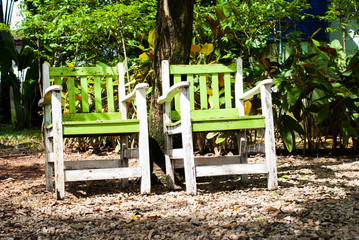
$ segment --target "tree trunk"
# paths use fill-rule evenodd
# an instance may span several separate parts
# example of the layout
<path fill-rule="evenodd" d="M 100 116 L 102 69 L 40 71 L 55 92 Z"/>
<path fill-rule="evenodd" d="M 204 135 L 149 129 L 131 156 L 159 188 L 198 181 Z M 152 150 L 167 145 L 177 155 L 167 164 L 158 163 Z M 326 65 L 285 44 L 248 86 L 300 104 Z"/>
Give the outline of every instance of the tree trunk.
<path fill-rule="evenodd" d="M 157 100 L 162 94 L 161 69 L 161 60 L 168 60 L 173 64 L 188 64 L 192 39 L 193 21 L 193 10 L 194 0 L 158 0 L 157 8 L 156 23 L 157 23 L 155 45 L 154 68 L 154 75 L 152 81 L 153 92 L 152 93 L 149 120 L 150 142 L 151 159 L 154 161 L 164 170 L 164 157 L 163 153 L 164 145 L 162 107 L 158 105 Z"/>

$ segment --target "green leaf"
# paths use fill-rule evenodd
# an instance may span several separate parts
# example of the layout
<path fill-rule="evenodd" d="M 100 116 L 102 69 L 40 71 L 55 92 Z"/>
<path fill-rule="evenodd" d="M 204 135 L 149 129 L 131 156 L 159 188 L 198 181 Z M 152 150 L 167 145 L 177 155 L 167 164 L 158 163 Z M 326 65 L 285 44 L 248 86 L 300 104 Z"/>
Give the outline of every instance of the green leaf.
<path fill-rule="evenodd" d="M 322 123 L 325 119 L 328 119 L 329 115 L 329 113 L 330 109 L 329 104 L 324 104 L 326 105 L 321 105 L 318 112 L 318 117 L 316 119 L 316 123 L 318 124 Z"/>
<path fill-rule="evenodd" d="M 156 31 L 155 30 L 151 30 L 149 33 L 148 41 L 149 45 L 153 47 L 154 49 L 155 39 L 155 35 Z"/>
<path fill-rule="evenodd" d="M 295 104 L 299 98 L 301 93 L 301 89 L 299 88 L 294 87 L 287 91 L 287 102 L 289 106 L 291 106 L 295 105 Z"/>
<path fill-rule="evenodd" d="M 223 143 L 226 139 L 227 138 L 225 134 L 224 135 L 223 133 L 219 135 L 216 139 L 215 143 L 218 144 Z"/>
<path fill-rule="evenodd" d="M 302 135 L 303 135 L 305 134 L 304 130 L 301 125 L 300 125 L 298 121 L 295 120 L 295 119 L 288 115 L 284 115 L 283 118 L 284 124 L 294 131 Z"/>
<path fill-rule="evenodd" d="M 207 139 L 211 139 L 218 135 L 220 133 L 218 132 L 209 132 L 206 136 Z"/>
<path fill-rule="evenodd" d="M 330 47 L 336 49 L 338 51 L 342 49 L 342 46 L 339 40 L 336 39 L 332 41 L 330 45 Z"/>
<path fill-rule="evenodd" d="M 320 89 L 317 88 L 313 90 L 312 95 L 312 100 L 318 102 L 316 103 L 325 104 L 327 103 L 326 98 L 326 92 Z"/>
<path fill-rule="evenodd" d="M 150 59 L 147 53 L 145 53 L 147 52 L 143 53 L 139 55 L 139 59 L 143 61 L 147 61 L 150 60 Z"/>
<path fill-rule="evenodd" d="M 76 229 L 81 229 L 85 228 L 81 225 L 77 224 L 70 223 L 72 224 L 69 224 L 70 227 Z"/>
<path fill-rule="evenodd" d="M 118 153 L 120 151 L 121 147 L 121 145 L 119 144 L 117 144 L 114 151 L 116 152 L 114 153 Z"/>
<path fill-rule="evenodd" d="M 279 128 L 281 137 L 288 151 L 291 152 L 293 150 L 294 146 L 294 135 L 293 131 L 286 126 L 280 126 Z"/>
<path fill-rule="evenodd" d="M 202 53 L 207 56 L 208 55 L 213 52 L 214 48 L 213 44 L 209 43 L 205 43 L 201 50 L 201 54 Z"/>
<path fill-rule="evenodd" d="M 319 41 L 312 39 L 313 44 L 318 47 L 319 46 L 321 45 Z"/>
<path fill-rule="evenodd" d="M 359 135 L 357 130 L 351 125 L 349 121 L 343 121 L 342 125 L 343 133 L 343 141 L 344 145 L 347 145 L 350 137 L 354 137 L 357 138 L 358 136 Z"/>

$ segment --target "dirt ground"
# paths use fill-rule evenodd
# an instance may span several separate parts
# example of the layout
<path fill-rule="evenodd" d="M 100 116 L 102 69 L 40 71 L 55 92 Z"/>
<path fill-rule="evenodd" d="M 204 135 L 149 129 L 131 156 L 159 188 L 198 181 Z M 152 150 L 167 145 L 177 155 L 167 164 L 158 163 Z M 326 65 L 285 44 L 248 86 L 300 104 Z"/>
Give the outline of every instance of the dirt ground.
<path fill-rule="evenodd" d="M 143 196 L 139 194 L 139 182 L 135 179 L 131 180 L 129 188 L 121 189 L 118 181 L 99 181 L 70 183 L 66 185 L 66 200 L 56 201 L 54 194 L 45 191 L 44 168 L 44 155 L 40 152 L 22 151 L 2 152 L 0 154 L 0 239 L 359 239 L 359 155 L 337 156 L 319 156 L 303 157 L 294 155 L 278 156 L 278 170 L 279 188 L 275 191 L 266 190 L 266 178 L 262 176 L 249 176 L 249 185 L 242 185 L 238 176 L 204 178 L 198 179 L 199 194 L 195 196 L 187 196 L 183 187 L 170 192 L 159 182 L 164 182 L 164 174 L 158 167 L 154 171 L 160 181 L 152 184 L 152 194 Z M 66 153 L 65 158 L 90 158 L 87 153 Z M 113 157 L 113 152 L 103 157 Z"/>

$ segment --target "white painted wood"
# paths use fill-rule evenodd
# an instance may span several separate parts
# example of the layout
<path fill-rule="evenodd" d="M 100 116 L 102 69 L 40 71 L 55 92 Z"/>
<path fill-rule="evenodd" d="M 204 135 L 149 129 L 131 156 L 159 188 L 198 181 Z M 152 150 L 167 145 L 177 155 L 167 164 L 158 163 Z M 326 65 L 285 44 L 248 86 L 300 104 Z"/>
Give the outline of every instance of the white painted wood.
<path fill-rule="evenodd" d="M 140 83 L 136 85 L 134 90 L 130 93 L 125 96 L 125 97 L 120 100 L 123 102 L 130 102 L 135 100 L 137 95 L 137 92 L 140 90 L 144 90 L 146 91 L 149 87 L 150 86 L 146 83 Z"/>
<path fill-rule="evenodd" d="M 50 152 L 49 157 L 49 161 L 47 162 L 54 163 L 55 155 L 53 152 Z M 50 145 L 48 146 L 52 146 L 52 141 L 50 141 Z"/>
<path fill-rule="evenodd" d="M 61 91 L 62 87 L 59 85 L 54 85 L 52 86 L 51 86 L 44 90 L 44 96 L 43 98 L 39 100 L 38 105 L 40 107 L 42 107 L 46 105 L 51 104 L 51 99 L 53 90 L 54 91 Z"/>
<path fill-rule="evenodd" d="M 141 168 L 141 194 L 150 194 L 151 184 L 150 160 L 149 151 L 149 147 L 148 124 L 147 114 L 146 95 L 146 88 L 137 88 L 136 91 L 137 114 L 139 121 L 140 126 L 139 137 L 139 161 Z"/>
<path fill-rule="evenodd" d="M 168 92 L 170 88 L 170 78 L 169 67 L 169 63 L 167 60 L 163 60 L 161 63 L 161 70 L 162 88 L 162 92 Z M 167 132 L 167 129 L 166 124 L 170 123 L 171 121 L 171 104 L 168 102 L 164 102 L 164 110 L 163 117 L 164 127 L 163 125 L 164 130 L 164 134 L 168 133 Z"/>
<path fill-rule="evenodd" d="M 123 120 L 127 120 L 126 106 L 126 102 L 136 100 L 137 106 L 137 116 L 139 120 L 140 127 L 139 140 L 139 149 L 127 149 L 128 143 L 128 139 L 125 134 L 121 135 L 121 159 L 103 160 L 66 161 L 66 164 L 63 160 L 63 142 L 61 100 L 61 86 L 58 85 L 50 86 L 49 77 L 49 64 L 43 64 L 44 88 L 44 94 L 43 99 L 39 101 L 39 105 L 44 107 L 45 121 L 45 126 L 53 126 L 45 129 L 46 161 L 46 184 L 48 190 L 52 190 L 52 173 L 54 170 L 55 180 L 55 190 L 57 199 L 63 199 L 65 196 L 65 180 L 69 181 L 98 180 L 106 179 L 120 178 L 123 185 L 128 185 L 128 178 L 134 178 L 141 177 L 141 193 L 146 194 L 150 193 L 150 171 L 147 116 L 146 91 L 148 88 L 148 84 L 139 84 L 135 87 L 134 91 L 127 95 L 125 95 L 124 75 L 123 64 L 118 64 L 119 72 L 119 91 L 120 110 Z M 128 158 L 139 158 L 139 167 L 128 167 Z"/>
<path fill-rule="evenodd" d="M 168 152 L 171 159 L 183 159 L 184 157 L 184 149 L 182 148 L 178 148 L 176 149 L 170 149 L 169 152 Z"/>
<path fill-rule="evenodd" d="M 164 102 L 163 119 L 163 129 L 165 140 L 165 166 L 166 172 L 167 188 L 171 190 L 174 189 L 175 185 L 175 178 L 174 171 L 173 162 L 170 157 L 170 151 L 171 151 L 173 147 L 172 136 L 170 136 L 169 128 L 165 125 L 171 122 L 171 103 L 167 102 Z M 161 63 L 161 70 L 162 88 L 162 92 L 168 92 L 170 88 L 170 81 L 169 64 L 168 60 L 163 60 Z"/>
<path fill-rule="evenodd" d="M 247 145 L 246 150 L 247 153 L 265 153 L 265 144 L 256 144 L 252 145 Z"/>
<path fill-rule="evenodd" d="M 197 177 L 210 176 L 232 175 L 253 174 L 267 174 L 268 172 L 268 168 L 266 164 L 227 164 L 229 165 L 209 166 L 200 166 L 196 167 L 196 169 Z"/>
<path fill-rule="evenodd" d="M 248 164 L 248 153 L 255 151 L 263 152 L 264 145 L 247 145 L 246 140 L 246 131 L 238 132 L 238 140 L 239 156 L 209 157 L 201 157 L 195 158 L 193 152 L 192 126 L 190 114 L 189 91 L 188 86 L 182 82 L 176 84 L 170 88 L 170 78 L 169 65 L 168 61 L 162 61 L 162 80 L 163 94 L 158 101 L 159 104 L 164 104 L 164 113 L 163 117 L 164 123 L 164 131 L 166 142 L 166 174 L 170 187 L 174 186 L 174 168 L 185 168 L 186 192 L 189 194 L 195 194 L 197 190 L 196 183 L 196 177 L 224 175 L 241 175 L 242 182 L 246 183 L 248 180 L 248 174 L 268 174 L 268 188 L 272 189 L 277 187 L 274 137 L 273 118 L 272 113 L 268 114 L 268 109 L 263 112 L 265 116 L 266 126 L 265 132 L 268 136 L 265 141 L 265 152 L 267 157 L 265 164 Z M 268 79 L 261 82 L 250 91 L 243 93 L 243 88 L 242 59 L 236 59 L 237 70 L 235 80 L 235 103 L 239 116 L 244 116 L 245 101 L 260 93 L 264 96 L 262 100 L 262 108 L 271 108 L 270 87 L 273 83 L 273 79 Z M 180 90 L 181 123 L 175 126 L 168 126 L 171 121 L 171 101 Z M 173 149 L 172 139 L 172 135 L 182 133 L 182 142 L 183 148 L 179 149 Z M 263 87 L 267 92 L 262 91 Z"/>
<path fill-rule="evenodd" d="M 274 84 L 273 79 L 267 79 L 258 83 L 255 87 L 243 94 L 239 96 L 239 99 L 244 100 L 244 101 L 253 98 L 253 96 L 261 92 L 260 87 L 261 89 L 261 86 L 267 85 L 269 88 Z"/>
<path fill-rule="evenodd" d="M 123 167 L 128 167 L 128 159 L 126 155 L 128 144 L 129 146 L 128 140 L 128 136 L 125 134 L 121 134 L 120 138 L 121 150 L 121 155 L 120 161 L 118 166 L 122 168 Z M 122 188 L 127 188 L 129 184 L 128 178 L 123 178 L 119 181 L 121 181 L 121 184 Z"/>
<path fill-rule="evenodd" d="M 139 158 L 139 150 L 138 148 L 136 149 L 126 149 L 124 153 L 124 157 L 130 159 L 135 158 Z"/>
<path fill-rule="evenodd" d="M 182 81 L 182 82 L 177 83 L 172 86 L 171 87 L 165 94 L 160 97 L 159 96 L 158 103 L 161 104 L 166 103 L 170 103 L 175 96 L 179 93 L 182 88 L 188 88 L 190 85 L 190 83 L 186 81 Z"/>
<path fill-rule="evenodd" d="M 122 62 L 117 64 L 119 74 L 118 79 L 118 90 L 119 98 L 118 96 L 119 102 L 119 108 L 121 115 L 122 120 L 126 120 L 127 118 L 127 109 L 126 102 L 121 101 L 121 99 L 125 98 L 126 93 L 125 90 L 124 67 Z"/>
<path fill-rule="evenodd" d="M 242 59 L 236 59 L 236 68 L 237 70 L 235 76 L 235 105 L 238 110 L 239 116 L 244 116 L 244 109 L 245 105 L 243 100 L 240 99 L 240 97 L 243 93 L 243 74 L 242 67 L 243 69 L 242 63 Z"/>
<path fill-rule="evenodd" d="M 44 129 L 45 151 L 45 170 L 46 190 L 52 193 L 54 185 L 53 181 L 54 163 L 54 155 L 52 151 L 52 140 L 49 136 L 49 134 L 50 130 L 46 129 Z"/>
<path fill-rule="evenodd" d="M 66 170 L 65 172 L 65 176 L 66 182 L 78 181 L 97 180 L 113 179 L 130 178 L 134 178 L 141 177 L 141 168 L 139 167 L 132 167 L 130 168 L 117 168 L 101 169 L 97 169 L 75 170 Z"/>
<path fill-rule="evenodd" d="M 204 156 L 194 158 L 196 167 L 198 166 L 217 165 L 237 164 L 240 163 L 240 156 L 236 155 L 232 156 L 216 157 L 202 157 Z M 173 160 L 175 169 L 180 169 L 184 168 L 184 164 L 183 159 L 175 159 L 176 160 Z"/>
<path fill-rule="evenodd" d="M 47 191 L 52 192 L 54 187 L 53 179 L 54 167 L 54 157 L 52 145 L 52 129 L 48 129 L 44 128 L 43 131 L 44 131 L 45 157 L 45 171 L 46 189 Z M 43 92 L 46 92 L 46 89 L 50 87 L 49 70 L 49 66 L 48 64 L 44 64 L 42 65 L 43 87 Z M 52 122 L 52 120 L 51 105 L 49 104 L 45 105 L 42 105 L 43 106 L 44 118 L 44 126 L 50 125 Z M 44 100 L 40 98 L 39 105 L 40 106 L 41 99 L 44 103 Z M 52 92 L 48 93 L 52 95 Z M 45 98 L 44 95 L 43 98 Z"/>
<path fill-rule="evenodd" d="M 169 61 L 167 60 L 162 60 L 161 65 L 161 70 L 162 88 L 162 92 L 167 92 L 170 88 L 170 78 L 169 65 Z"/>
<path fill-rule="evenodd" d="M 181 118 L 181 123 L 183 127 L 182 136 L 183 155 L 184 161 L 184 166 L 186 185 L 186 190 L 187 194 L 191 194 L 193 195 L 197 193 L 196 178 L 196 172 L 194 160 L 192 130 L 190 111 L 190 103 L 189 88 L 182 88 L 180 94 Z"/>
<path fill-rule="evenodd" d="M 120 159 L 108 159 L 104 160 L 89 160 L 69 161 L 64 161 L 65 170 L 74 170 L 89 169 L 93 169 L 112 168 L 117 168 L 119 167 Z"/>
<path fill-rule="evenodd" d="M 166 126 L 167 128 L 167 133 L 170 135 L 180 134 L 182 131 L 182 126 L 183 125 L 179 124 L 175 126 Z"/>
<path fill-rule="evenodd" d="M 166 150 L 165 157 L 165 168 L 166 172 L 167 188 L 171 190 L 172 190 L 176 187 L 175 186 L 174 161 L 171 159 L 170 155 L 171 150 L 172 151 L 173 142 L 172 141 L 172 137 L 165 133 L 165 146 Z"/>
<path fill-rule="evenodd" d="M 54 130 L 53 143 L 55 159 L 54 158 L 55 166 L 55 190 L 57 199 L 63 199 L 65 196 L 65 184 L 64 171 L 63 148 L 63 140 L 62 123 L 61 100 L 61 93 L 54 90 L 52 98 L 52 108 L 53 130 Z"/>
<path fill-rule="evenodd" d="M 261 86 L 260 91 L 261 89 L 261 95 L 262 113 L 265 117 L 266 128 L 265 129 L 265 147 L 266 163 L 269 170 L 268 177 L 268 189 L 276 189 L 278 186 L 277 174 L 276 153 L 275 144 L 274 131 L 273 112 L 272 108 L 271 89 L 270 85 L 266 84 Z"/>
<path fill-rule="evenodd" d="M 238 138 L 238 148 L 240 156 L 240 163 L 243 164 L 247 164 L 248 162 L 248 157 L 246 149 L 247 147 L 247 143 L 246 132 L 245 130 L 243 131 L 238 132 L 237 136 Z M 242 174 L 241 177 L 241 181 L 243 184 L 247 184 L 248 182 L 248 175 L 246 174 Z"/>

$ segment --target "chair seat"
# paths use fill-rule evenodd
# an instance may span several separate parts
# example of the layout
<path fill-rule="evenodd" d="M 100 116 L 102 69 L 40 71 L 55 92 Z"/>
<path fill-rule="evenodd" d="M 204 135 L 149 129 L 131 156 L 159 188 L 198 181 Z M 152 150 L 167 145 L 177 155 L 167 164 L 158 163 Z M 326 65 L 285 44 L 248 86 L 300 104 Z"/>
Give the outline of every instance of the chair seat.
<path fill-rule="evenodd" d="M 63 121 L 63 135 L 66 136 L 92 135 L 107 134 L 112 135 L 122 133 L 139 133 L 139 120 L 135 119 L 133 120 L 107 120 L 85 121 Z"/>
<path fill-rule="evenodd" d="M 84 136 L 106 134 L 110 135 L 114 135 L 120 133 L 135 133 L 139 132 L 139 119 L 127 120 L 121 120 L 121 112 L 108 112 L 104 113 L 83 113 L 67 114 L 63 114 L 62 118 L 63 128 L 63 136 Z"/>
<path fill-rule="evenodd" d="M 210 117 L 200 118 L 196 117 L 196 118 L 191 117 L 192 125 L 192 132 L 213 131 L 224 131 L 244 129 L 260 129 L 265 127 L 265 116 L 256 115 L 254 116 L 240 116 L 232 117 L 234 116 L 228 117 Z M 181 124 L 180 120 L 173 123 L 166 124 L 167 127 L 177 127 Z"/>

